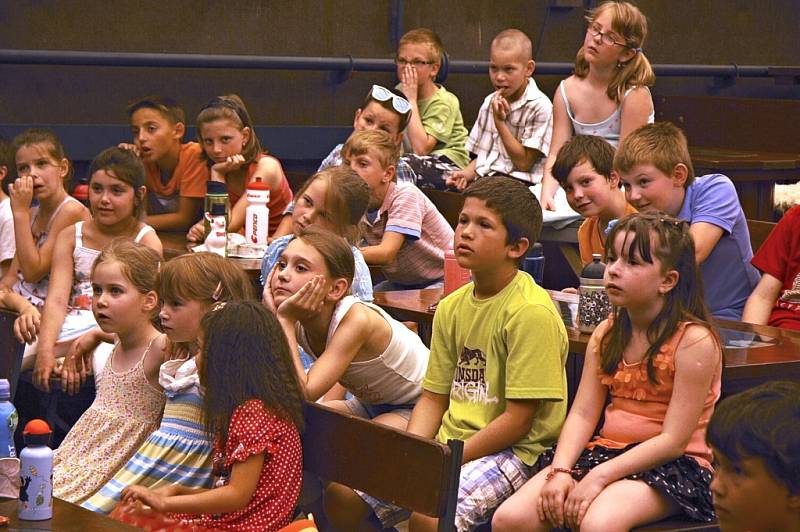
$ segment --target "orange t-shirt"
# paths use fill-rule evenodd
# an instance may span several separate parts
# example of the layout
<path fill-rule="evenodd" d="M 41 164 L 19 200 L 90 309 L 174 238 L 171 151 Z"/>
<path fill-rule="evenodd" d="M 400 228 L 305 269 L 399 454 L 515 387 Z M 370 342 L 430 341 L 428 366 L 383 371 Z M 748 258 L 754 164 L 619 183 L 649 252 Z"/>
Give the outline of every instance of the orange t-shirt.
<path fill-rule="evenodd" d="M 591 217 L 584 220 L 577 232 L 577 237 L 582 265 L 585 266 L 592 262 L 592 255 L 597 254 L 604 255 L 604 243 L 600 235 L 600 230 L 598 225 L 599 217 Z M 634 207 L 626 202 L 624 216 L 638 212 Z"/>
<path fill-rule="evenodd" d="M 202 198 L 206 195 L 206 183 L 209 178 L 209 170 L 205 161 L 201 157 L 201 149 L 198 143 L 194 142 L 182 144 L 177 165 L 167 184 L 162 182 L 159 167 L 154 163 L 146 163 L 146 184 L 148 192 L 148 214 L 161 214 L 177 212 L 179 197 Z"/>

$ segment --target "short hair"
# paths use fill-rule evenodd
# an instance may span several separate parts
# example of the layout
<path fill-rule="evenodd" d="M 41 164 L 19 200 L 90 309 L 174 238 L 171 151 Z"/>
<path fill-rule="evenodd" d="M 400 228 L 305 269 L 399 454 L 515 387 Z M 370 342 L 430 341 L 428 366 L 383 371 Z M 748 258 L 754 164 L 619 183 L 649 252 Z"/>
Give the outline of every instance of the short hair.
<path fill-rule="evenodd" d="M 694 179 L 694 170 L 688 148 L 688 142 L 683 132 L 671 122 L 658 122 L 640 127 L 627 136 L 621 143 L 615 155 L 613 164 L 614 170 L 622 174 L 630 172 L 636 165 L 652 165 L 667 176 L 671 176 L 677 164 L 684 164 L 688 170 L 688 176 L 684 186 L 688 187 Z"/>
<path fill-rule="evenodd" d="M 29 128 L 16 136 L 12 142 L 14 154 L 21 148 L 25 146 L 42 145 L 48 154 L 54 161 L 59 162 L 66 159 L 68 164 L 68 169 L 63 181 L 64 187 L 67 189 L 72 178 L 73 172 L 73 166 L 66 154 L 63 145 L 55 132 L 49 129 L 41 128 Z"/>
<path fill-rule="evenodd" d="M 412 111 L 409 104 L 409 110 L 407 113 L 403 114 L 397 111 L 394 107 L 391 99 L 384 101 L 377 100 L 372 95 L 372 88 L 370 88 L 360 108 L 362 112 L 369 104 L 374 102 L 385 109 L 390 111 L 399 117 L 398 132 L 404 132 L 411 118 Z M 407 101 L 406 96 L 400 91 L 394 88 L 382 87 L 395 95 L 400 97 Z"/>
<path fill-rule="evenodd" d="M 139 293 L 144 294 L 157 289 L 160 268 L 161 258 L 157 252 L 148 246 L 138 243 L 126 237 L 117 237 L 103 249 L 92 265 L 90 277 L 93 279 L 97 267 L 102 264 L 115 262 L 119 265 L 121 273 Z M 152 312 L 151 319 L 155 320 L 160 312 L 157 306 Z"/>
<path fill-rule="evenodd" d="M 6 167 L 6 175 L 0 184 L 4 193 L 8 194 L 8 185 L 14 180 L 16 175 L 15 154 L 15 150 L 11 142 L 3 137 L 0 137 L 0 167 Z"/>
<path fill-rule="evenodd" d="M 184 110 L 174 99 L 167 97 L 155 95 L 150 95 L 130 102 L 126 110 L 129 119 L 137 111 L 144 108 L 157 110 L 162 116 L 173 124 L 181 123 L 186 124 L 186 116 Z"/>
<path fill-rule="evenodd" d="M 344 158 L 349 158 L 367 154 L 371 148 L 376 151 L 380 162 L 383 168 L 387 168 L 391 165 L 397 166 L 402 148 L 397 144 L 389 133 L 381 130 L 363 130 L 361 131 L 354 131 L 348 139 L 342 149 L 342 154 Z"/>
<path fill-rule="evenodd" d="M 589 163 L 597 173 L 610 180 L 613 168 L 614 148 L 601 137 L 589 135 L 579 135 L 571 138 L 559 149 L 556 160 L 551 170 L 553 175 L 562 186 L 566 186 L 568 177 L 574 167 L 585 162 Z"/>
<path fill-rule="evenodd" d="M 134 192 L 134 217 L 139 218 L 143 217 L 145 210 L 145 197 L 146 191 L 141 190 L 146 181 L 146 174 L 144 166 L 139 157 L 131 151 L 115 147 L 110 147 L 98 154 L 90 164 L 87 181 L 91 184 L 92 178 L 96 172 L 103 170 L 119 180 L 124 182 L 132 187 Z"/>
<path fill-rule="evenodd" d="M 401 38 L 398 44 L 398 49 L 406 44 L 425 44 L 430 47 L 431 53 L 428 59 L 436 64 L 440 64 L 444 49 L 441 39 L 433 30 L 426 28 L 418 28 L 406 32 Z"/>
<path fill-rule="evenodd" d="M 483 200 L 488 208 L 492 210 L 501 220 L 508 233 L 506 244 L 511 244 L 517 242 L 522 238 L 527 238 L 529 245 L 528 252 L 532 249 L 534 243 L 538 241 L 541 231 L 543 219 L 541 207 L 535 195 L 522 183 L 514 179 L 506 177 L 483 177 L 472 183 L 463 193 L 465 199 L 471 197 Z M 518 261 L 524 260 L 524 255 Z"/>
<path fill-rule="evenodd" d="M 355 272 L 355 261 L 351 247 L 342 237 L 327 230 L 311 224 L 303 229 L 297 238 L 318 251 L 323 258 L 330 277 L 335 279 L 342 278 L 348 280 L 348 286 L 352 285 Z"/>
<path fill-rule="evenodd" d="M 351 245 L 355 245 L 360 238 L 358 224 L 368 208 L 370 193 L 369 185 L 349 166 L 341 165 L 328 167 L 320 171 L 308 178 L 295 195 L 299 199 L 313 182 L 319 179 L 325 181 L 327 185 L 325 204 L 330 216 L 330 222 L 336 228 L 336 233 L 345 238 Z"/>
<path fill-rule="evenodd" d="M 760 458 L 771 475 L 787 488 L 792 495 L 800 495 L 800 383 L 785 381 L 771 381 L 729 397 L 718 404 L 707 426 L 706 441 L 735 465 L 747 458 Z"/>
<path fill-rule="evenodd" d="M 242 99 L 237 94 L 229 94 L 212 98 L 203 108 L 198 115 L 196 123 L 197 138 L 202 148 L 204 143 L 201 134 L 202 126 L 211 122 L 222 119 L 229 120 L 241 131 L 245 128 L 250 128 L 250 136 L 241 153 L 245 160 L 245 164 L 249 164 L 263 151 L 255 130 L 253 123 Z M 205 148 L 201 150 L 201 156 L 204 160 L 209 161 Z"/>
<path fill-rule="evenodd" d="M 522 53 L 524 63 L 533 59 L 533 46 L 531 40 L 525 33 L 517 29 L 511 28 L 502 31 L 493 38 L 491 45 L 492 50 L 496 46 L 500 48 L 507 49 L 519 48 Z"/>

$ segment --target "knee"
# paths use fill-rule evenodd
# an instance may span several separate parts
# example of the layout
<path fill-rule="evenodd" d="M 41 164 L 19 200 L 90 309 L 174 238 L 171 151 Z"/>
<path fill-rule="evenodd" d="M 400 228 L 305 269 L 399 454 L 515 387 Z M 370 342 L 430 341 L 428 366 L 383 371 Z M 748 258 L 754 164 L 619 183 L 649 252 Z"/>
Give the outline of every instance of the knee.
<path fill-rule="evenodd" d="M 580 525 L 581 532 L 606 532 L 625 531 L 630 529 L 621 523 L 620 516 L 604 510 L 600 508 L 594 508 L 590 506 Z"/>
<path fill-rule="evenodd" d="M 497 532 L 514 532 L 526 530 L 549 530 L 549 527 L 542 527 L 535 510 L 530 508 L 521 508 L 515 505 L 503 504 L 496 510 L 492 519 L 491 526 L 492 531 Z"/>
<path fill-rule="evenodd" d="M 348 531 L 361 529 L 370 512 L 369 506 L 350 488 L 340 484 L 332 483 L 326 489 L 324 495 L 324 507 L 326 516 L 331 526 L 336 530 Z"/>

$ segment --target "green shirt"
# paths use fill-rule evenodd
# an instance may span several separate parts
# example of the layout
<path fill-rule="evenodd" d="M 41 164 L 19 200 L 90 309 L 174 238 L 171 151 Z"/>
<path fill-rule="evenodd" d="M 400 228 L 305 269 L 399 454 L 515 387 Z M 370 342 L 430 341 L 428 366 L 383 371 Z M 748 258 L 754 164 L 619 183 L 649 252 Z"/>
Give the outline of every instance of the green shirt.
<path fill-rule="evenodd" d="M 439 86 L 436 92 L 429 99 L 417 101 L 422 123 L 426 132 L 438 140 L 431 153 L 446 156 L 457 165 L 462 168 L 470 162 L 465 145 L 468 136 L 468 132 L 464 125 L 458 98 L 454 94 L 447 91 L 443 86 Z"/>
<path fill-rule="evenodd" d="M 521 272 L 502 291 L 489 299 L 479 300 L 473 296 L 473 284 L 469 283 L 439 303 L 434 318 L 430 358 L 422 388 L 438 394 L 449 394 L 450 401 L 435 439 L 444 442 L 451 439 L 466 440 L 505 411 L 507 399 L 539 399 L 530 433 L 511 446 L 516 456 L 526 464 L 533 465 L 541 453 L 556 442 L 566 415 L 567 405 L 567 387 L 564 367 L 568 350 L 568 337 L 559 313 L 545 290 L 538 286 L 527 273 Z"/>

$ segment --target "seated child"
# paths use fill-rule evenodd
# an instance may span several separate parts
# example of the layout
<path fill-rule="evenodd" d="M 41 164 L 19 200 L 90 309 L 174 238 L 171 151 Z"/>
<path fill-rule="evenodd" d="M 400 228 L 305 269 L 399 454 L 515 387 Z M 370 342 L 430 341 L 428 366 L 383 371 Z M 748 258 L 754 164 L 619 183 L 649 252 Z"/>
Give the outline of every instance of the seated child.
<path fill-rule="evenodd" d="M 713 451 L 716 467 L 711 486 L 719 526 L 723 532 L 768 531 L 800 530 L 800 383 L 774 380 L 725 399 L 718 406 L 709 423 L 706 438 Z"/>
<path fill-rule="evenodd" d="M 290 523 L 300 490 L 302 473 L 302 448 L 299 431 L 303 428 L 303 397 L 295 377 L 290 350 L 275 317 L 256 301 L 232 301 L 216 306 L 203 317 L 200 337 L 201 351 L 196 357 L 200 375 L 200 383 L 205 391 L 203 404 L 207 432 L 216 436 L 214 450 L 215 487 L 209 489 L 170 485 L 155 490 L 133 485 L 123 492 L 123 507 L 113 514 L 125 521 L 131 516 L 124 507 L 132 503 L 142 502 L 167 518 L 176 518 L 183 524 L 196 526 L 192 530 L 276 531 Z M 236 345 L 236 356 L 231 356 L 231 345 Z M 171 527 L 153 527 L 159 530 L 171 530 Z"/>
<path fill-rule="evenodd" d="M 746 322 L 800 330 L 800 206 L 795 206 L 786 212 L 752 259 L 751 263 L 761 271 L 761 278 L 745 305 L 742 320 Z"/>
<path fill-rule="evenodd" d="M 722 351 L 718 338 L 709 324 L 688 224 L 662 214 L 631 214 L 622 219 L 609 234 L 606 249 L 605 285 L 615 312 L 595 329 L 588 343 L 578 391 L 555 448 L 544 453 L 537 464 L 542 469 L 494 513 L 492 531 L 549 531 L 551 527 L 593 531 L 628 530 L 677 514 L 700 522 L 712 522 L 714 515 L 709 486 L 712 474 L 711 451 L 705 441 L 705 429 L 721 391 Z M 599 437 L 592 436 L 609 399 Z"/>
<path fill-rule="evenodd" d="M 452 439 L 465 440 L 455 524 L 458 531 L 472 530 L 478 524 L 487 520 L 496 506 L 525 483 L 536 470 L 534 466 L 540 454 L 555 442 L 566 414 L 567 387 L 564 367 L 568 348 L 567 331 L 548 293 L 517 267 L 541 231 L 542 214 L 535 196 L 521 183 L 505 177 L 486 177 L 469 186 L 455 235 L 455 253 L 460 267 L 471 269 L 474 280 L 440 301 L 434 319 L 430 358 L 421 397 L 414 410 L 407 431 L 443 442 Z M 326 506 L 333 525 L 343 530 L 356 530 L 372 512 L 386 528 L 409 514 L 366 495 L 355 498 L 347 488 L 331 488 L 326 495 Z M 436 530 L 435 520 L 415 513 L 410 522 L 410 530 Z M 530 332 L 536 331 L 535 342 Z"/>
<path fill-rule="evenodd" d="M 396 59 L 398 83 L 397 88 L 404 94 L 412 109 L 405 137 L 405 151 L 409 152 L 408 161 L 417 174 L 429 174 L 431 162 L 440 173 L 463 168 L 470 162 L 465 146 L 467 131 L 464 125 L 458 98 L 435 81 L 440 68 L 444 49 L 439 37 L 432 29 L 418 28 L 408 32 L 400 38 Z"/>
<path fill-rule="evenodd" d="M 570 207 L 585 218 L 577 233 L 581 261 L 584 266 L 592 262 L 592 254 L 604 254 L 606 235 L 610 230 L 609 223 L 620 219 L 637 210 L 626 201 L 618 175 L 613 170 L 614 148 L 599 136 L 580 135 L 572 138 L 563 145 L 552 168 L 552 173 L 565 192 Z"/>
<path fill-rule="evenodd" d="M 395 183 L 395 170 L 399 155 L 397 146 L 386 132 L 378 131 L 356 131 L 348 140 L 343 150 L 344 161 L 366 181 L 370 189 L 369 210 L 359 225 L 367 246 L 360 249 L 368 265 L 380 265 L 386 280 L 375 286 L 375 290 L 397 290 L 438 286 L 442 281 L 444 273 L 444 252 L 452 244 L 453 230 L 428 197 L 415 186 Z"/>
<path fill-rule="evenodd" d="M 466 144 L 467 151 L 477 156 L 463 170 L 452 172 L 448 179 L 448 184 L 462 190 L 474 179 L 488 175 L 507 175 L 532 184 L 541 182 L 544 159 L 549 149 L 552 126 L 552 104 L 549 98 L 539 90 L 532 76 L 535 66 L 532 56 L 532 43 L 525 33 L 515 29 L 507 29 L 498 34 L 491 43 L 489 75 L 495 90 L 485 98 Z"/>
<path fill-rule="evenodd" d="M 740 320 L 747 299 L 760 280 L 758 271 L 749 263 L 753 256 L 747 224 L 733 184 L 728 177 L 717 173 L 695 178 L 686 138 L 680 129 L 667 121 L 640 127 L 623 140 L 614 158 L 614 170 L 619 176 L 625 188 L 626 199 L 638 210 L 644 212 L 660 211 L 690 223 L 690 233 L 694 239 L 696 256 L 704 282 L 705 299 L 714 317 L 735 320 Z"/>
<path fill-rule="evenodd" d="M 8 188 L 15 175 L 14 154 L 13 145 L 0 136 L 0 279 L 4 276 L 10 267 L 15 254 L 15 240 L 13 216 L 8 192 Z"/>
<path fill-rule="evenodd" d="M 206 191 L 206 182 L 209 178 L 209 171 L 201 157 L 201 147 L 195 142 L 182 143 L 186 122 L 184 110 L 173 99 L 156 96 L 148 96 L 131 103 L 127 108 L 134 144 L 121 144 L 120 147 L 134 150 L 143 160 L 147 174 L 147 223 L 157 230 L 187 230 L 200 216 Z"/>

